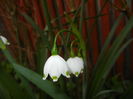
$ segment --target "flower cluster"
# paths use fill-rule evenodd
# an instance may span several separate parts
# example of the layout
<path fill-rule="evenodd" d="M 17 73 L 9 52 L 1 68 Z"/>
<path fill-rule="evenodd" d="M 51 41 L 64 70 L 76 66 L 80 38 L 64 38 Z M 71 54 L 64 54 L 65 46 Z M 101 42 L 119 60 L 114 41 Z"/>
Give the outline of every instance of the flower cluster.
<path fill-rule="evenodd" d="M 59 77 L 62 75 L 68 78 L 70 78 L 70 74 L 74 74 L 77 78 L 79 74 L 83 72 L 84 64 L 83 59 L 81 57 L 75 56 L 73 51 L 72 46 L 74 42 L 74 40 L 71 44 L 71 48 L 70 55 L 71 57 L 66 61 L 60 56 L 58 54 L 56 44 L 57 36 L 62 32 L 64 31 L 61 31 L 57 33 L 54 40 L 54 44 L 52 50 L 52 56 L 49 57 L 46 62 L 44 66 L 43 73 L 43 80 L 45 80 L 48 76 L 48 75 L 52 78 L 54 82 L 58 81 Z M 80 53 L 80 51 L 78 52 Z M 82 55 L 78 55 L 80 56 Z"/>
<path fill-rule="evenodd" d="M 77 57 L 72 57 L 67 60 L 67 62 L 70 72 L 73 73 L 77 78 L 79 74 L 83 72 L 84 65 L 83 60 L 81 57 L 79 57 L 75 56 Z"/>
<path fill-rule="evenodd" d="M 66 62 L 61 56 L 57 55 L 53 55 L 49 57 L 46 62 L 44 66 L 43 74 L 44 72 L 43 80 L 45 80 L 47 78 L 48 74 L 49 74 L 51 78 L 52 78 L 54 82 L 58 81 L 58 79 L 61 75 L 61 74 L 66 77 L 69 78 L 70 78 L 70 74 L 73 73 L 77 78 L 78 76 L 81 72 L 83 72 L 84 65 L 83 63 L 83 59 L 79 57 L 73 57 L 69 58 Z"/>
<path fill-rule="evenodd" d="M 43 79 L 44 81 L 47 77 L 49 73 L 50 77 L 54 80 L 52 81 L 57 81 L 61 74 L 66 77 L 69 78 L 70 77 L 69 72 L 69 70 L 65 60 L 61 57 L 59 55 L 56 55 L 49 57 L 45 64 L 44 69 L 44 75 Z"/>
<path fill-rule="evenodd" d="M 7 39 L 3 36 L 0 36 L 0 38 L 5 45 L 10 45 L 10 44 Z"/>
<path fill-rule="evenodd" d="M 3 36 L 0 35 L 0 48 L 4 50 L 5 48 L 6 50 L 6 45 L 10 45 L 10 44 L 7 39 Z"/>

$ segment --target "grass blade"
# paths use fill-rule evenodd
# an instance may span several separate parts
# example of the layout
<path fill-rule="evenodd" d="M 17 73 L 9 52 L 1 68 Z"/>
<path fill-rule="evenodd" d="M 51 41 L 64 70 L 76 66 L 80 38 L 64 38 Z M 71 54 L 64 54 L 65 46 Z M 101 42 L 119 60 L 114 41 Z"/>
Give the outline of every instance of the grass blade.
<path fill-rule="evenodd" d="M 25 68 L 18 64 L 14 63 L 13 66 L 14 64 L 14 69 L 16 70 L 22 75 L 34 84 L 39 88 L 44 91 L 48 94 L 55 99 L 62 99 L 63 98 L 68 99 L 68 97 L 55 86 L 54 85 L 53 83 L 47 80 L 43 81 L 45 80 L 42 80 L 42 76 L 41 76 L 34 72 L 26 68 Z"/>
<path fill-rule="evenodd" d="M 96 64 L 95 68 L 97 68 L 97 65 L 100 65 L 100 62 L 102 62 L 102 60 L 105 54 L 105 51 L 109 45 L 114 35 L 116 29 L 119 24 L 120 21 L 122 17 L 122 15 L 120 15 L 114 24 L 111 30 L 112 31 L 110 31 L 108 36 L 102 49 Z M 95 72 L 96 72 L 96 71 L 95 70 Z"/>
<path fill-rule="evenodd" d="M 45 32 L 42 30 L 41 30 L 39 26 L 34 22 L 32 18 L 25 14 L 22 14 L 24 17 L 32 26 L 37 32 L 39 32 L 40 36 L 41 35 Z"/>
<path fill-rule="evenodd" d="M 0 99 L 11 99 L 11 98 L 8 91 L 7 90 L 1 83 L 0 81 Z"/>
<path fill-rule="evenodd" d="M 46 23 L 48 27 L 48 31 L 49 29 L 51 32 L 52 28 L 50 15 L 48 9 L 48 5 L 47 7 L 48 3 L 47 5 L 47 0 L 42 0 L 43 7 L 45 19 L 46 19 Z"/>
<path fill-rule="evenodd" d="M 116 60 L 120 54 L 124 49 L 131 41 L 127 42 L 125 45 L 124 44 L 122 48 L 120 48 L 121 45 L 128 34 L 128 32 L 132 29 L 133 25 L 133 16 L 127 23 L 127 25 L 125 26 L 120 34 L 113 43 L 112 47 L 110 48 L 107 54 L 108 55 L 106 55 L 100 60 L 104 60 L 100 63 L 102 64 L 98 64 L 99 66 L 95 68 L 100 71 L 96 71 L 96 74 L 95 72 L 93 77 L 92 84 L 90 91 L 90 93 L 89 94 L 93 97 L 101 88 L 104 83 L 107 76 L 107 75 L 111 69 Z"/>
<path fill-rule="evenodd" d="M 55 99 L 62 99 L 66 98 L 64 99 L 69 99 L 67 95 L 59 90 L 53 83 L 47 80 L 43 81 L 42 78 L 43 77 L 38 74 L 20 65 L 15 62 L 15 61 L 8 51 L 9 50 L 4 49 L 6 50 L 3 50 L 4 55 L 5 55 L 8 60 L 13 66 L 13 68 L 27 79 L 37 86 L 39 88 Z"/>
<path fill-rule="evenodd" d="M 31 97 L 24 88 L 23 88 L 17 83 L 18 82 L 14 80 L 12 76 L 11 76 L 7 73 L 1 68 L 0 71 L 0 83 L 8 92 L 11 98 L 16 99 L 27 99 L 31 98 Z"/>
<path fill-rule="evenodd" d="M 49 41 L 50 39 L 53 45 L 54 35 L 54 34 L 52 30 L 53 28 L 52 29 L 51 19 L 48 8 L 47 4 L 48 6 L 47 0 L 42 0 L 42 4 L 45 18 L 46 22 L 46 24 L 48 27 L 48 31 L 50 31 Z"/>
<path fill-rule="evenodd" d="M 40 29 L 40 28 L 32 19 L 32 18 L 25 14 L 23 14 L 24 18 L 29 22 L 36 31 L 40 34 L 41 38 L 45 39 L 43 41 L 46 43 L 44 44 L 45 46 L 46 47 L 50 49 L 50 45 L 48 41 L 47 32 Z M 46 29 L 45 28 L 45 30 L 46 30 Z"/>

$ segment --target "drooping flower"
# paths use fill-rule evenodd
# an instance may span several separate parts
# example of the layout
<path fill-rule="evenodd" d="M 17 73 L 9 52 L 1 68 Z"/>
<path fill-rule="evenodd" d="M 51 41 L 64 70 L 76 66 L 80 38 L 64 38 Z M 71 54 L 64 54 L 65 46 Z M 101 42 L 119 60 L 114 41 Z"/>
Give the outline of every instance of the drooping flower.
<path fill-rule="evenodd" d="M 0 38 L 5 45 L 10 45 L 10 44 L 7 39 L 3 36 L 0 36 Z"/>
<path fill-rule="evenodd" d="M 61 74 L 66 77 L 69 78 L 70 78 L 69 71 L 66 61 L 60 56 L 58 55 L 53 55 L 49 57 L 46 62 L 44 66 L 43 74 L 44 72 L 43 80 L 45 80 L 49 74 L 50 76 L 53 80 L 54 82 L 58 81 L 58 77 L 59 78 Z"/>
<path fill-rule="evenodd" d="M 0 49 L 6 50 L 4 49 L 6 49 L 6 45 L 10 45 L 10 44 L 6 38 L 2 36 L 0 36 Z"/>
<path fill-rule="evenodd" d="M 70 57 L 67 61 L 67 63 L 71 73 L 73 73 L 77 78 L 79 74 L 83 72 L 84 64 L 83 59 L 80 57 Z"/>

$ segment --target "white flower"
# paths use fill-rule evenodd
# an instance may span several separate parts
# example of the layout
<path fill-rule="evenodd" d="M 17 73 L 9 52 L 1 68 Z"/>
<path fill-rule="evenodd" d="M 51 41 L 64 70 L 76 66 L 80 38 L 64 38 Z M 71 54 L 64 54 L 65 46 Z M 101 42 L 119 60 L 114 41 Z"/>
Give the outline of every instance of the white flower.
<path fill-rule="evenodd" d="M 0 38 L 5 45 L 10 45 L 10 44 L 6 38 L 2 36 L 0 36 Z"/>
<path fill-rule="evenodd" d="M 44 71 L 43 69 L 44 75 L 43 79 L 44 81 L 47 77 L 49 73 L 50 76 L 53 80 L 55 83 L 57 81 L 61 74 L 66 77 L 69 78 L 70 78 L 69 71 L 66 61 L 60 56 L 58 55 L 52 55 L 54 56 L 50 56 L 47 60 L 44 66 Z"/>
<path fill-rule="evenodd" d="M 67 61 L 67 63 L 71 73 L 73 73 L 77 78 L 79 74 L 83 72 L 84 64 L 83 59 L 79 57 L 70 57 Z"/>

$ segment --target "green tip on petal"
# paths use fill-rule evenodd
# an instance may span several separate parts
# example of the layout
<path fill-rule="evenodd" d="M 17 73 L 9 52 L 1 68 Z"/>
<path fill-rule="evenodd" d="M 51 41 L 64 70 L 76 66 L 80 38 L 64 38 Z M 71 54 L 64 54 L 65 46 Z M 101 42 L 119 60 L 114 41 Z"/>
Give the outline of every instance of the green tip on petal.
<path fill-rule="evenodd" d="M 43 77 L 45 78 L 46 76 L 44 73 Z"/>
<path fill-rule="evenodd" d="M 70 74 L 67 70 L 66 75 L 67 76 L 65 77 L 70 78 Z"/>
<path fill-rule="evenodd" d="M 75 76 L 78 77 L 79 73 L 80 72 L 75 72 Z"/>
<path fill-rule="evenodd" d="M 44 81 L 46 79 L 46 75 L 44 73 L 43 78 Z"/>
<path fill-rule="evenodd" d="M 58 80 L 57 76 L 52 76 L 53 82 L 59 81 Z"/>
<path fill-rule="evenodd" d="M 10 45 L 10 43 L 8 42 L 5 43 L 8 45 Z"/>

